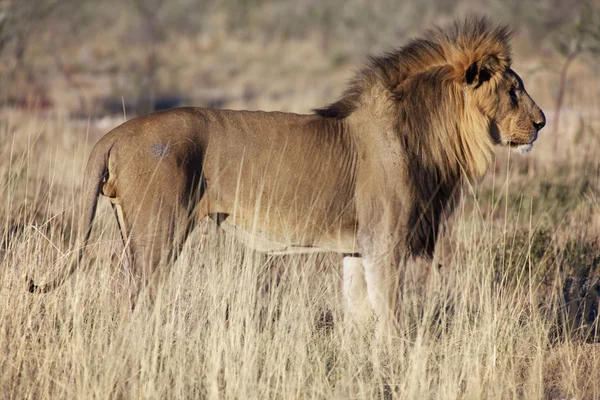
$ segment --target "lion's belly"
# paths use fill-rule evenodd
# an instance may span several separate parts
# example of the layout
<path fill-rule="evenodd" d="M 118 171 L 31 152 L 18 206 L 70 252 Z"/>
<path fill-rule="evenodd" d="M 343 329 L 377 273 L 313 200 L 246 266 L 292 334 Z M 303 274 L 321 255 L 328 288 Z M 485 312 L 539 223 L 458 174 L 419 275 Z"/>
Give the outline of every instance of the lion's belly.
<path fill-rule="evenodd" d="M 250 229 L 243 223 L 236 223 L 228 219 L 220 223 L 221 228 L 228 234 L 231 234 L 248 247 L 261 252 L 267 252 L 271 254 L 289 254 L 323 252 L 355 253 L 358 252 L 355 237 L 355 231 L 348 229 L 338 229 L 332 232 L 322 232 L 318 235 L 310 234 L 306 234 L 301 237 L 294 235 L 289 235 L 282 233 L 278 233 L 279 230 L 272 227 L 262 226 L 256 224 Z"/>

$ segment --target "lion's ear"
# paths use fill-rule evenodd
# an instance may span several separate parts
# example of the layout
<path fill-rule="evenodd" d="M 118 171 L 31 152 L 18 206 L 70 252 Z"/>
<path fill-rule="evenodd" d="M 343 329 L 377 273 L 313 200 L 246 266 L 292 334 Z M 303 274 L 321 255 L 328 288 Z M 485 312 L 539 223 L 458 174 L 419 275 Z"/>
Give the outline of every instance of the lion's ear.
<path fill-rule="evenodd" d="M 496 71 L 500 68 L 500 64 L 498 58 L 494 56 L 490 55 L 486 55 L 479 60 L 475 61 L 468 67 L 465 73 L 465 80 L 467 84 L 475 87 L 479 86 L 490 79 Z"/>

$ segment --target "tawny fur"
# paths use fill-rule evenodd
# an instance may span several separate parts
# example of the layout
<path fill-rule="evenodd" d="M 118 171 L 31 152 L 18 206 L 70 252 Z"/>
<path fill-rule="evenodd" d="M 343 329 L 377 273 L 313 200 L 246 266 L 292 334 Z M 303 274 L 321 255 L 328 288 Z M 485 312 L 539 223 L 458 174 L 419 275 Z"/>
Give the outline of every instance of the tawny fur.
<path fill-rule="evenodd" d="M 382 326 L 391 327 L 403 284 L 403 272 L 407 263 L 415 259 L 431 260 L 441 225 L 455 206 L 462 184 L 477 181 L 485 174 L 493 158 L 493 145 L 531 146 L 546 119 L 524 89 L 521 79 L 512 71 L 508 28 L 494 25 L 484 18 L 471 18 L 445 29 L 435 29 L 391 53 L 372 59 L 352 81 L 340 100 L 312 115 L 185 108 L 138 117 L 118 127 L 101 139 L 93 150 L 85 173 L 83 245 L 89 236 L 97 198 L 100 192 L 111 199 L 134 268 L 132 305 L 140 288 L 158 283 L 157 265 L 175 258 L 188 233 L 199 219 L 209 216 L 254 249 L 274 252 L 331 251 L 355 255 L 346 262 L 347 279 L 357 278 L 346 286 L 350 317 L 364 324 L 365 308 L 356 304 L 356 299 L 368 299 Z M 29 289 L 44 291 L 60 284 L 73 268 L 54 282 L 41 288 L 31 284 Z M 358 272 L 356 256 L 363 256 L 363 270 Z"/>

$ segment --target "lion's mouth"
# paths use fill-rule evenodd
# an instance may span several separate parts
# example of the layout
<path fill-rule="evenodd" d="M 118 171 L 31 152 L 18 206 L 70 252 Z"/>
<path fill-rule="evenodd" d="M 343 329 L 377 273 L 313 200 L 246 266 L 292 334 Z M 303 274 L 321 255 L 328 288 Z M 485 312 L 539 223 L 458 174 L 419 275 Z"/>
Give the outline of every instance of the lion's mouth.
<path fill-rule="evenodd" d="M 508 144 L 509 147 L 514 148 L 521 147 L 519 146 L 532 145 L 533 143 L 533 141 L 527 142 L 523 142 L 509 141 Z"/>
<path fill-rule="evenodd" d="M 508 142 L 509 149 L 510 147 L 511 151 L 513 151 L 522 154 L 528 153 L 532 150 L 533 146 L 533 142 L 534 140 L 531 141 L 526 143 L 511 141 Z"/>
<path fill-rule="evenodd" d="M 508 141 L 508 146 L 512 149 L 523 150 L 524 148 L 528 149 L 524 152 L 528 152 L 533 147 L 533 143 L 535 142 L 538 137 L 538 133 L 539 132 L 535 131 L 532 137 L 529 141 L 525 142 L 515 141 Z"/>

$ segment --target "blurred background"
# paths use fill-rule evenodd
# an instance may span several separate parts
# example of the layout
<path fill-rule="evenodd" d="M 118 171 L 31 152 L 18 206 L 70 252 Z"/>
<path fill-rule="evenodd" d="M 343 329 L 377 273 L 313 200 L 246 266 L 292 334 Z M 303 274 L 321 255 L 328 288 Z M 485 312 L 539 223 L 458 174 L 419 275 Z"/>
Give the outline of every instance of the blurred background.
<path fill-rule="evenodd" d="M 132 115 L 183 105 L 306 112 L 335 100 L 352 74 L 368 57 L 399 46 L 435 24 L 442 25 L 471 13 L 484 13 L 496 21 L 508 24 L 517 31 L 513 41 L 515 69 L 523 77 L 529 91 L 546 112 L 551 126 L 546 131 L 556 130 L 556 110 L 582 118 L 599 110 L 600 0 L 543 0 L 535 1 L 509 0 L 328 0 L 0 0 L 0 106 L 32 111 L 64 113 L 72 118 L 97 119 L 113 115 Z"/>

